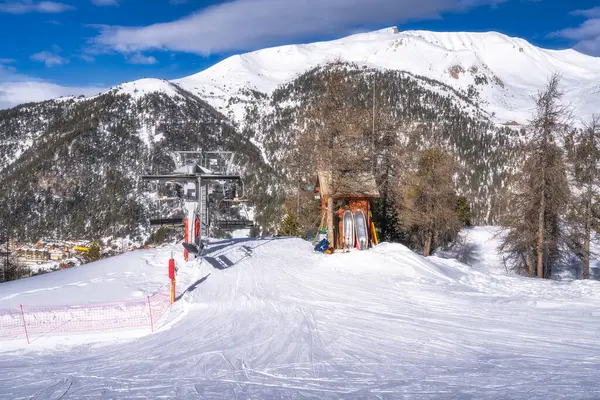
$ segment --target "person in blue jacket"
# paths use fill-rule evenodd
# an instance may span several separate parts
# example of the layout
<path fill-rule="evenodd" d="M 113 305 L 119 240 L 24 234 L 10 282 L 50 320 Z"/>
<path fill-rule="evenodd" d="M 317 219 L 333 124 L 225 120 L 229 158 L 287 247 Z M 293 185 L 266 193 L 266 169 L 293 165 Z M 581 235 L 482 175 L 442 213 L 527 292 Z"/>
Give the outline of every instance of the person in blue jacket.
<path fill-rule="evenodd" d="M 329 246 L 329 243 L 327 239 L 322 239 L 315 247 L 315 251 L 325 253 Z"/>

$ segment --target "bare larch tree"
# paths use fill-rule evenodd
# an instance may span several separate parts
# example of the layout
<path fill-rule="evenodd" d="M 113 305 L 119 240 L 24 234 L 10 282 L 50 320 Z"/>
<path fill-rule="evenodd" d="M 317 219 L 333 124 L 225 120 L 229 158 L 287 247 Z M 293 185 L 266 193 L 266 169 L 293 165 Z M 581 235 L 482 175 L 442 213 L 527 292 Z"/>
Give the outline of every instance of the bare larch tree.
<path fill-rule="evenodd" d="M 572 196 L 572 205 L 569 215 L 569 246 L 582 261 L 582 279 L 590 279 L 590 261 L 591 255 L 590 246 L 592 230 L 596 230 L 600 228 L 598 196 L 600 195 L 600 178 L 599 174 L 600 152 L 600 115 L 593 115 L 584 128 L 572 136 L 572 145 L 567 153 L 572 169 L 573 182 L 578 192 Z"/>
<path fill-rule="evenodd" d="M 463 226 L 458 211 L 458 197 L 454 187 L 453 176 L 456 169 L 456 163 L 452 154 L 438 147 L 422 151 L 418 163 L 416 170 L 408 174 L 400 183 L 403 195 L 403 201 L 399 203 L 399 220 L 405 231 L 412 233 L 422 249 L 425 256 L 429 256 L 435 246 L 449 241 L 458 233 Z"/>
<path fill-rule="evenodd" d="M 367 105 L 360 102 L 359 89 L 352 83 L 349 73 L 344 65 L 334 63 L 328 69 L 323 81 L 322 92 L 313 104 L 303 111 L 301 118 L 301 126 L 298 130 L 295 145 L 289 155 L 290 159 L 304 159 L 313 174 L 317 170 L 329 172 L 331 178 L 330 187 L 334 193 L 336 189 L 336 184 L 349 174 L 370 171 L 372 167 L 372 134 L 371 121 Z M 334 204 L 333 199 L 329 197 L 327 206 L 328 210 L 328 240 L 333 244 L 333 214 Z"/>
<path fill-rule="evenodd" d="M 530 123 L 531 139 L 522 147 L 524 162 L 522 169 L 513 178 L 514 191 L 511 196 L 507 213 L 504 223 L 509 229 L 500 250 L 507 252 L 516 270 L 525 271 L 531 276 L 535 270 L 538 278 L 551 277 L 553 264 L 559 259 L 562 237 L 561 220 L 569 200 L 569 193 L 563 151 L 560 145 L 569 126 L 570 113 L 567 106 L 562 103 L 563 93 L 560 89 L 560 75 L 554 74 L 549 78 L 546 88 L 535 96 L 536 111 Z"/>

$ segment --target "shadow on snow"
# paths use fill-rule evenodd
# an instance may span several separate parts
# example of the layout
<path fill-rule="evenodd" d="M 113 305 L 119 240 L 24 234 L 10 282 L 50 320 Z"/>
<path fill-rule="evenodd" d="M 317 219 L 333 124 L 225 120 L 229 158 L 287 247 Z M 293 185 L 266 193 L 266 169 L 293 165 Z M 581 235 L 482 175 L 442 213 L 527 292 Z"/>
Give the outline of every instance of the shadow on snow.
<path fill-rule="evenodd" d="M 253 256 L 253 251 L 257 248 L 265 245 L 276 240 L 290 239 L 286 237 L 272 237 L 268 238 L 251 238 L 227 239 L 211 243 L 209 247 L 205 250 L 204 260 L 210 264 L 214 268 L 220 270 L 224 270 L 232 267 Z M 254 246 L 243 244 L 249 242 L 260 242 Z M 218 253 L 222 250 L 226 250 L 220 253 Z"/>
<path fill-rule="evenodd" d="M 191 285 L 186 289 L 178 296 L 176 297 L 176 301 L 179 301 L 186 293 L 190 293 L 194 291 L 200 284 L 207 280 L 210 275 L 211 274 L 209 274 L 204 277 L 198 280 Z"/>

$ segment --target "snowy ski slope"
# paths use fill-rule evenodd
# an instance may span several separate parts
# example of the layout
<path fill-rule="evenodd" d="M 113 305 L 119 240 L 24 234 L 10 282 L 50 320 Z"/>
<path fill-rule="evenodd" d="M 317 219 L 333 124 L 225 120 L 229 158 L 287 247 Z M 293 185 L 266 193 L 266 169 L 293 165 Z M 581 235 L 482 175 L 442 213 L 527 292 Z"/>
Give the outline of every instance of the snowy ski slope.
<path fill-rule="evenodd" d="M 600 332 L 598 282 L 542 282 L 507 275 L 488 253 L 494 251 L 494 241 L 482 231 L 475 232 L 471 252 L 474 268 L 453 260 L 433 257 L 426 260 L 398 244 L 383 244 L 373 250 L 328 256 L 314 253 L 310 244 L 298 239 L 239 239 L 213 242 L 203 263 L 180 264 L 178 279 L 180 300 L 171 311 L 171 322 L 154 334 L 130 332 L 43 338 L 28 346 L 24 341 L 0 342 L 0 399 L 97 399 L 162 398 L 176 399 L 293 398 L 338 399 L 512 398 L 533 399 L 566 398 L 593 399 L 600 398 L 600 351 L 596 343 Z M 67 299 L 80 302 L 134 298 L 164 281 L 170 247 L 131 253 L 67 271 L 0 285 L 0 308 L 23 302 L 51 302 Z"/>

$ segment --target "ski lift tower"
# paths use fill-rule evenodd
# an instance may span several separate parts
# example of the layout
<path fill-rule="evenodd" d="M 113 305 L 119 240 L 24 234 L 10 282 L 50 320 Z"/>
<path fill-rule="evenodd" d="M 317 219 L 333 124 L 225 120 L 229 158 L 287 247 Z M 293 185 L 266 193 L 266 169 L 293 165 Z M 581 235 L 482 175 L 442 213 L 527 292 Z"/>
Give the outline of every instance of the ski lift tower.
<path fill-rule="evenodd" d="M 208 202 L 209 188 L 220 182 L 241 183 L 241 176 L 232 172 L 234 153 L 230 152 L 175 151 L 170 154 L 177 168 L 171 174 L 161 175 L 143 175 L 141 180 L 178 184 L 183 190 L 182 198 L 185 211 L 185 217 L 183 221 L 179 219 L 165 219 L 151 220 L 151 225 L 164 225 L 185 226 L 184 253 L 186 260 L 197 257 L 204 246 L 202 242 L 202 236 L 208 234 L 209 220 L 209 211 Z"/>

